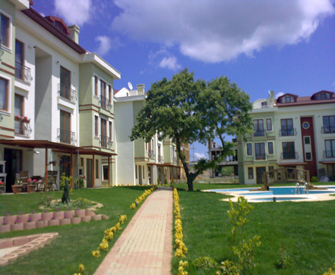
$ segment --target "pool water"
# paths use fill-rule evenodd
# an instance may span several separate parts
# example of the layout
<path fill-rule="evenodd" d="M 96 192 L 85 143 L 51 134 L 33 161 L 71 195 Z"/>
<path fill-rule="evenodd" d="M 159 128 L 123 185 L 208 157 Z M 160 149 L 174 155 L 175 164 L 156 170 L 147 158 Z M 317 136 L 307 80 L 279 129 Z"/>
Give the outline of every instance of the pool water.
<path fill-rule="evenodd" d="M 215 189 L 209 190 L 207 191 L 214 192 L 228 192 L 226 193 L 235 192 L 239 192 L 239 195 L 248 196 L 253 196 L 257 195 L 261 196 L 266 195 L 295 195 L 296 189 L 296 187 L 270 187 L 270 191 L 253 191 L 249 192 L 249 190 L 255 190 L 258 188 L 248 188 L 226 189 Z M 335 189 L 333 186 L 329 186 L 327 190 L 308 190 L 308 194 L 314 194 L 312 195 L 321 194 L 335 194 Z M 300 192 L 297 192 L 297 194 L 303 194 L 305 195 L 304 189 L 300 186 Z M 247 193 L 242 193 L 245 192 Z"/>
<path fill-rule="evenodd" d="M 303 197 L 276 197 L 276 201 L 278 202 L 279 201 L 290 201 L 301 200 L 305 200 L 309 198 Z M 248 201 L 253 202 L 253 201 L 262 202 L 269 202 L 273 201 L 273 197 L 269 197 L 265 198 L 259 198 L 251 199 L 249 200 L 248 198 Z"/>

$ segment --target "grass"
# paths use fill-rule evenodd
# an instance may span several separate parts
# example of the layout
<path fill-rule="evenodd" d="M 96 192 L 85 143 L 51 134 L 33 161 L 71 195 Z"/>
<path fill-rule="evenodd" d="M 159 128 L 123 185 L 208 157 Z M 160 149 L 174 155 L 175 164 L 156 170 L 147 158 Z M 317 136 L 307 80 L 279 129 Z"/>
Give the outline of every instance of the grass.
<path fill-rule="evenodd" d="M 101 252 L 101 258 L 94 258 L 90 252 L 96 250 L 104 236 L 104 230 L 110 228 L 116 224 L 120 216 L 124 214 L 128 217 L 124 224 L 121 227 L 125 228 L 137 210 L 130 210 L 130 204 L 134 202 L 136 198 L 142 194 L 147 187 L 116 187 L 108 189 L 88 189 L 74 190 L 71 199 L 82 197 L 105 205 L 96 211 L 96 213 L 109 215 L 110 219 L 99 221 L 93 221 L 76 225 L 67 225 L 43 228 L 26 231 L 17 231 L 0 234 L 0 238 L 4 238 L 50 232 L 59 232 L 59 237 L 54 240 L 43 248 L 33 251 L 26 256 L 18 258 L 15 262 L 4 267 L 0 267 L 0 274 L 73 274 L 77 272 L 79 264 L 84 264 L 86 272 L 85 274 L 93 274 L 100 264 L 105 256 L 109 252 Z M 42 212 L 35 203 L 41 201 L 39 192 L 38 193 L 28 194 L 1 196 L 0 203 L 0 216 L 4 215 L 9 212 L 12 215 L 19 214 L 19 212 L 30 213 L 34 210 L 37 212 Z M 120 230 L 114 235 L 114 239 L 109 242 L 110 249 L 123 231 L 124 230 Z M 55 199 L 61 198 L 62 192 L 51 192 Z"/>
<path fill-rule="evenodd" d="M 248 240 L 255 235 L 261 235 L 261 246 L 255 250 L 256 266 L 250 274 L 323 274 L 335 263 L 335 221 L 334 217 L 335 201 L 323 201 L 321 202 L 299 202 L 263 203 L 253 204 L 254 208 L 248 216 L 249 222 L 244 229 Z M 227 259 L 234 260 L 234 256 L 228 247 L 227 239 L 231 232 L 231 225 L 227 213 L 230 204 L 219 200 L 228 197 L 221 194 L 197 192 L 185 192 L 186 184 L 177 184 L 180 199 L 181 213 L 183 225 L 184 242 L 189 250 L 185 260 L 191 263 L 200 256 L 209 256 L 219 263 Z M 291 263 L 287 268 L 279 269 L 276 265 L 279 258 L 279 251 L 281 247 L 285 247 L 291 259 Z M 242 187 L 240 185 L 221 185 L 195 184 L 194 189 L 204 189 Z M 215 274 L 215 270 L 209 271 L 198 271 L 191 265 L 185 270 L 192 274 Z M 178 274 L 178 263 L 180 259 L 173 258 L 172 264 L 173 274 Z"/>

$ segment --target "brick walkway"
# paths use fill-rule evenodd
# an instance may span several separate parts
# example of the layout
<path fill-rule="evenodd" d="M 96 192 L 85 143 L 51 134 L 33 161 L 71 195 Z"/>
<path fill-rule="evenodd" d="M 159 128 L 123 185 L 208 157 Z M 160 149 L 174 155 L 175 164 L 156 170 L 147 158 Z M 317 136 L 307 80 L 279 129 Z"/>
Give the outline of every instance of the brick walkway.
<path fill-rule="evenodd" d="M 172 197 L 172 189 L 162 187 L 158 187 L 156 191 L 149 196 L 135 215 L 95 273 L 95 275 L 160 275 L 171 274 L 172 244 L 172 211 L 173 206 Z"/>

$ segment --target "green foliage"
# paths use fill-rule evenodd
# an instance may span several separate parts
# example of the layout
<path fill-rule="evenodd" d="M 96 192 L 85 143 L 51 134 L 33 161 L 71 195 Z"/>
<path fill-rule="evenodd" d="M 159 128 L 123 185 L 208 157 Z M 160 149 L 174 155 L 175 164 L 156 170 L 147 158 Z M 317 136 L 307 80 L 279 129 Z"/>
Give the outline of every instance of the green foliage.
<path fill-rule="evenodd" d="M 47 192 L 41 193 L 41 197 L 42 203 L 44 206 L 51 206 L 52 200 L 53 200 L 53 196 L 51 195 L 50 195 L 49 191 L 45 191 Z"/>
<path fill-rule="evenodd" d="M 239 270 L 237 266 L 236 266 L 234 262 L 227 260 L 222 262 L 221 263 L 220 270 L 215 274 L 220 275 L 239 275 Z"/>
<path fill-rule="evenodd" d="M 60 179 L 60 190 L 63 190 L 65 185 L 65 183 L 66 181 L 71 182 L 72 178 L 70 175 L 70 177 L 66 177 L 64 172 L 63 172 Z"/>
<path fill-rule="evenodd" d="M 218 264 L 217 263 L 215 260 L 209 257 L 203 256 L 204 257 L 200 257 L 193 261 L 193 263 L 192 263 L 195 268 L 202 270 L 209 270 L 217 267 Z"/>
<path fill-rule="evenodd" d="M 311 182 L 319 182 L 318 178 L 316 176 L 312 176 L 311 178 Z"/>
<path fill-rule="evenodd" d="M 332 268 L 328 268 L 330 269 L 322 275 L 334 275 L 335 273 L 335 263 L 333 267 L 334 269 L 333 271 Z"/>
<path fill-rule="evenodd" d="M 161 132 L 160 141 L 166 137 L 170 138 L 176 145 L 176 150 L 184 168 L 186 174 L 188 187 L 189 191 L 193 191 L 193 182 L 196 177 L 204 171 L 210 168 L 214 168 L 225 156 L 232 153 L 234 145 L 233 143 L 224 141 L 224 135 L 243 135 L 252 130 L 252 121 L 249 113 L 252 109 L 249 95 L 240 90 L 235 83 L 231 83 L 227 77 L 216 78 L 211 82 L 207 83 L 202 80 L 194 80 L 194 74 L 185 69 L 174 75 L 170 81 L 165 78 L 159 82 L 152 83 L 151 88 L 147 94 L 146 104 L 140 111 L 137 117 L 138 122 L 133 128 L 130 138 L 132 141 L 139 138 L 143 138 L 146 142 L 150 141 L 153 135 L 157 132 Z M 205 144 L 209 139 L 213 139 L 219 137 L 222 144 L 222 155 L 216 160 L 211 161 L 204 159 L 199 160 L 194 166 L 195 172 L 190 172 L 186 159 L 181 149 L 181 144 L 193 143 L 197 141 Z"/>
<path fill-rule="evenodd" d="M 222 166 L 218 168 L 218 171 L 219 175 L 224 176 L 231 176 L 233 174 L 234 176 L 234 167 L 232 166 Z"/>
<path fill-rule="evenodd" d="M 80 177 L 75 180 L 74 181 L 74 188 L 76 189 L 80 189 L 84 188 L 84 182 L 83 178 Z"/>
<path fill-rule="evenodd" d="M 157 181 L 157 185 L 160 185 L 161 184 L 160 179 L 158 176 Z"/>
<path fill-rule="evenodd" d="M 64 204 L 68 204 L 70 201 L 69 184 L 68 177 L 67 179 L 64 175 L 65 179 L 65 182 L 64 189 L 62 197 L 62 203 Z"/>
<path fill-rule="evenodd" d="M 167 185 L 168 183 L 166 177 L 164 180 L 164 185 Z"/>
<path fill-rule="evenodd" d="M 283 245 L 279 250 L 279 256 L 276 265 L 277 268 L 284 268 L 288 267 L 291 261 L 291 258 L 286 249 Z"/>

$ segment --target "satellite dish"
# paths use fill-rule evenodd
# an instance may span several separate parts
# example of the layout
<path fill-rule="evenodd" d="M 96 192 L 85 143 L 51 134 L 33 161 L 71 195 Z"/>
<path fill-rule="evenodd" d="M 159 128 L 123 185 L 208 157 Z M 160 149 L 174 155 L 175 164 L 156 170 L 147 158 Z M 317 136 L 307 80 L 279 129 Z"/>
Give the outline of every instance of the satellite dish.
<path fill-rule="evenodd" d="M 128 82 L 128 86 L 131 91 L 133 88 L 133 86 L 131 82 Z"/>

